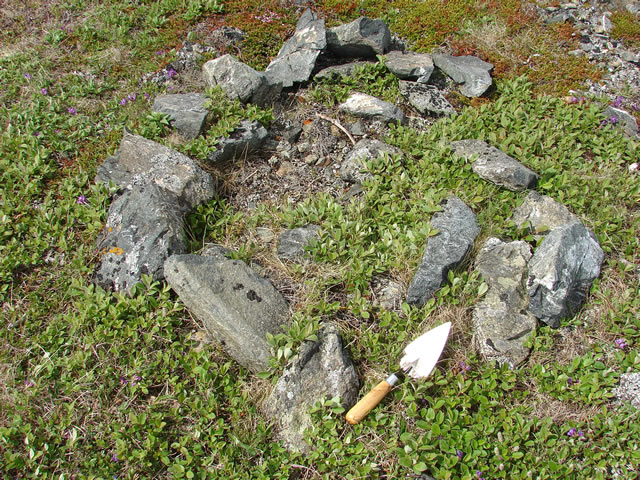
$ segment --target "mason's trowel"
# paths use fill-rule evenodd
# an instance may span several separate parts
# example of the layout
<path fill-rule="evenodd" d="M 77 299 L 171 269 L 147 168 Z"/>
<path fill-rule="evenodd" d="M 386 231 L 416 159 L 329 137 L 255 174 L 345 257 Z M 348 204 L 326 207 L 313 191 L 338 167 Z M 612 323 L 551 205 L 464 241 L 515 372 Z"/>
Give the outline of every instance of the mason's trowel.
<path fill-rule="evenodd" d="M 401 371 L 394 373 L 377 385 L 354 406 L 349 411 L 346 416 L 347 422 L 353 425 L 359 423 L 371 410 L 376 407 L 404 374 L 414 379 L 425 378 L 432 372 L 445 346 L 450 331 L 451 323 L 447 322 L 425 333 L 410 343 L 404 350 L 405 354 L 400 361 Z"/>

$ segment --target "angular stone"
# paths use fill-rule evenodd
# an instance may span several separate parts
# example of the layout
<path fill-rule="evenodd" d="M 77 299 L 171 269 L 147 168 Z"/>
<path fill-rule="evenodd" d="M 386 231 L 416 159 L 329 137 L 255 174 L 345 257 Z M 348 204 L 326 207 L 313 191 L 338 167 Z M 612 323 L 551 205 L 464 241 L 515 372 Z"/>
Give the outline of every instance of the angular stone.
<path fill-rule="evenodd" d="M 500 150 L 487 144 L 485 141 L 471 139 L 452 142 L 451 147 L 457 155 L 470 159 L 476 156 L 479 156 L 472 164 L 473 171 L 485 180 L 513 191 L 520 191 L 530 188 L 534 188 L 537 183 L 538 175 L 534 172 Z"/>
<path fill-rule="evenodd" d="M 95 283 L 106 289 L 121 290 L 125 291 L 141 280 L 143 274 L 152 276 L 154 280 L 164 279 L 163 264 L 170 255 L 186 251 L 182 218 L 185 212 L 178 207 L 179 202 L 176 196 L 151 183 L 131 189 L 126 191 L 112 202 L 104 230 L 97 242 L 100 260 L 95 276 Z"/>
<path fill-rule="evenodd" d="M 269 366 L 270 348 L 266 337 L 267 333 L 276 334 L 287 321 L 289 313 L 287 304 L 282 296 L 269 281 L 259 276 L 247 265 L 241 261 L 217 257 L 206 257 L 195 255 L 175 255 L 168 258 L 164 266 L 164 271 L 167 281 L 190 311 L 204 324 L 208 332 L 217 340 L 222 343 L 226 352 L 239 363 L 254 372 L 265 371 Z"/>
<path fill-rule="evenodd" d="M 292 260 L 304 256 L 304 248 L 310 244 L 314 240 L 318 239 L 320 235 L 319 232 L 321 228 L 317 225 L 309 225 L 285 231 L 280 237 L 277 253 L 278 257 L 282 259 Z"/>
<path fill-rule="evenodd" d="M 210 175 L 188 157 L 169 148 L 140 136 L 125 132 L 122 139 L 117 155 L 108 159 L 98 170 L 96 181 L 113 182 L 120 187 L 140 185 L 151 183 L 175 195 L 178 203 L 183 207 L 189 209 L 212 198 L 215 192 L 215 186 Z"/>
<path fill-rule="evenodd" d="M 278 83 L 285 87 L 290 87 L 295 83 L 308 81 L 315 66 L 316 60 L 321 51 L 326 48 L 326 36 L 324 20 L 318 18 L 312 10 L 307 9 L 298 21 L 295 34 L 283 45 L 276 58 L 268 65 L 265 73 L 270 83 Z"/>
<path fill-rule="evenodd" d="M 486 294 L 474 308 L 473 317 L 475 336 L 480 352 L 486 359 L 506 363 L 513 368 L 526 359 L 531 350 L 524 345 L 536 328 L 537 320 L 533 315 L 527 312 L 529 298 L 526 287 L 527 273 L 527 263 L 532 255 L 530 246 L 524 241 L 505 243 L 496 238 L 490 238 L 478 254 L 476 260 L 476 267 L 489 287 Z"/>
<path fill-rule="evenodd" d="M 372 289 L 372 305 L 390 311 L 398 311 L 401 307 L 403 295 L 403 289 L 401 284 L 393 280 L 385 278 L 377 278 L 373 280 Z"/>
<path fill-rule="evenodd" d="M 355 72 L 356 68 L 365 66 L 366 65 L 374 65 L 376 62 L 364 61 L 357 61 L 344 64 L 327 67 L 321 70 L 315 74 L 314 79 L 317 80 L 321 80 L 326 78 L 330 79 L 339 77 L 340 76 L 351 76 Z"/>
<path fill-rule="evenodd" d="M 640 409 L 640 372 L 633 372 L 631 373 L 624 373 L 620 375 L 620 383 L 613 392 L 616 399 L 620 402 L 627 402 L 637 409 Z"/>
<path fill-rule="evenodd" d="M 371 174 L 361 171 L 364 167 L 364 162 L 378 157 L 385 153 L 389 155 L 401 155 L 402 151 L 397 148 L 378 140 L 366 139 L 362 139 L 356 143 L 354 147 L 347 155 L 342 163 L 340 170 L 340 177 L 345 181 L 351 183 L 360 183 L 365 180 L 372 178 Z"/>
<path fill-rule="evenodd" d="M 370 19 L 366 17 L 360 17 L 350 23 L 331 28 L 327 31 L 326 35 L 328 48 L 337 56 L 350 57 L 374 57 L 377 55 L 381 55 L 387 52 L 391 43 L 391 36 L 389 28 L 384 21 L 377 19 Z"/>
<path fill-rule="evenodd" d="M 166 113 L 171 119 L 171 123 L 176 130 L 184 137 L 188 139 L 193 139 L 200 135 L 204 128 L 208 112 L 205 104 L 207 100 L 207 96 L 197 93 L 190 93 L 186 94 L 179 94 L 159 95 L 155 100 L 152 109 L 155 112 Z"/>
<path fill-rule="evenodd" d="M 475 215 L 457 196 L 450 196 L 443 205 L 443 211 L 434 215 L 430 225 L 439 230 L 438 234 L 428 239 L 422 261 L 409 287 L 407 294 L 407 303 L 422 306 L 429 300 L 447 278 L 448 272 L 460 264 L 472 249 L 475 239 L 480 231 Z"/>
<path fill-rule="evenodd" d="M 522 204 L 514 210 L 511 219 L 519 228 L 527 222 L 530 224 L 530 229 L 536 238 L 540 238 L 542 234 L 547 233 L 559 226 L 579 221 L 578 217 L 571 213 L 567 207 L 554 200 L 550 197 L 531 191 L 527 196 Z"/>
<path fill-rule="evenodd" d="M 452 105 L 447 101 L 438 88 L 432 85 L 426 85 L 414 82 L 400 81 L 399 86 L 400 91 L 403 96 L 416 110 L 422 114 L 449 115 L 455 115 L 456 111 Z"/>
<path fill-rule="evenodd" d="M 289 450 L 307 452 L 312 448 L 304 441 L 304 431 L 312 427 L 311 418 L 307 410 L 323 398 L 340 397 L 343 408 L 349 408 L 356 402 L 359 388 L 359 380 L 348 353 L 344 348 L 337 328 L 331 324 L 326 324 L 321 328 L 316 342 L 308 341 L 304 342 L 298 354 L 291 359 L 263 406 L 265 413 L 276 422 L 280 428 L 279 435 Z"/>
<path fill-rule="evenodd" d="M 403 124 L 407 122 L 407 119 L 403 112 L 396 106 L 388 102 L 384 101 L 372 96 L 360 93 L 354 93 L 342 104 L 338 106 L 340 110 L 358 117 L 390 123 L 394 123 L 399 122 Z"/>
<path fill-rule="evenodd" d="M 236 59 L 233 55 L 228 54 L 221 57 L 206 62 L 203 66 L 203 74 L 205 82 L 210 86 L 220 86 L 230 99 L 237 99 L 244 103 L 250 102 L 259 105 L 263 105 L 274 99 L 278 92 L 276 88 L 268 82 L 263 73 L 257 71 Z"/>
<path fill-rule="evenodd" d="M 216 145 L 215 150 L 209 152 L 207 159 L 211 164 L 221 163 L 232 159 L 258 150 L 266 138 L 268 134 L 267 130 L 257 121 L 242 120 L 239 126 L 234 130 L 230 136 L 221 138 Z"/>
<path fill-rule="evenodd" d="M 529 263 L 529 276 L 527 284 L 530 301 L 529 311 L 539 319 L 553 328 L 559 327 L 561 318 L 573 316 L 583 304 L 593 280 L 598 277 L 604 254 L 594 234 L 581 223 L 577 222 L 557 227 L 548 234 L 537 248 Z"/>
<path fill-rule="evenodd" d="M 626 134 L 631 137 L 638 137 L 638 126 L 635 117 L 623 110 L 609 106 L 605 109 L 604 113 L 609 120 L 616 119 L 617 125 L 621 126 Z"/>
<path fill-rule="evenodd" d="M 492 80 L 489 72 L 494 68 L 492 64 L 485 62 L 476 57 L 470 56 L 453 56 L 449 55 L 435 54 L 433 57 L 434 64 L 457 83 L 462 84 L 460 88 L 460 92 L 467 97 L 480 97 L 491 86 Z"/>
<path fill-rule="evenodd" d="M 391 72 L 399 78 L 405 80 L 415 80 L 419 78 L 421 83 L 427 83 L 434 70 L 434 64 L 431 55 L 423 53 L 391 51 L 384 56 L 384 64 Z"/>

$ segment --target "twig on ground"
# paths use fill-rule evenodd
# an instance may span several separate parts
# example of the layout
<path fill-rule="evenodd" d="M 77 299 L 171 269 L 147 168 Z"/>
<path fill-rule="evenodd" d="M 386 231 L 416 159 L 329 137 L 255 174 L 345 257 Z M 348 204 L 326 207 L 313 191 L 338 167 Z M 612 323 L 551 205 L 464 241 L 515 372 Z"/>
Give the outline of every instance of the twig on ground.
<path fill-rule="evenodd" d="M 356 143 L 356 141 L 347 129 L 341 125 L 339 121 L 331 118 L 319 113 L 316 114 L 317 117 L 322 119 L 331 123 L 344 132 L 352 143 L 354 146 Z"/>

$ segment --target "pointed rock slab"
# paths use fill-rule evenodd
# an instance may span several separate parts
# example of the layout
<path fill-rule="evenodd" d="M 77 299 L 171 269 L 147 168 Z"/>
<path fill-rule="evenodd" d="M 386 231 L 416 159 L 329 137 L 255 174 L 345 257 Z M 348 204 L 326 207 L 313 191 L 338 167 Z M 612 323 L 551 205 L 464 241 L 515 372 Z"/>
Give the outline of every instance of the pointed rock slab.
<path fill-rule="evenodd" d="M 399 122 L 404 125 L 407 121 L 407 119 L 403 112 L 398 107 L 393 104 L 363 93 L 353 93 L 343 104 L 339 105 L 339 109 L 344 112 L 359 117 L 367 119 L 381 121 L 385 123 L 394 123 Z"/>
<path fill-rule="evenodd" d="M 269 65 L 265 71 L 265 75 L 270 83 L 278 83 L 285 87 L 290 87 L 295 83 L 308 81 L 315 66 L 316 60 L 321 51 L 326 48 L 326 34 L 324 20 L 318 18 L 312 10 L 307 9 L 298 21 L 294 35 L 281 48 L 277 56 Z"/>
<path fill-rule="evenodd" d="M 521 227 L 528 222 L 530 226 L 530 229 L 536 239 L 540 238 L 545 234 L 560 226 L 579 221 L 578 217 L 571 213 L 567 207 L 547 196 L 539 194 L 538 192 L 532 191 L 527 196 L 522 204 L 514 210 L 511 219 L 517 227 Z"/>
<path fill-rule="evenodd" d="M 434 70 L 434 64 L 431 55 L 423 53 L 392 51 L 384 56 L 384 64 L 391 72 L 399 78 L 405 80 L 416 80 L 420 83 L 428 83 L 430 77 Z"/>
<path fill-rule="evenodd" d="M 452 105 L 447 101 L 438 88 L 432 85 L 426 85 L 414 82 L 400 81 L 399 86 L 400 91 L 403 96 L 416 110 L 422 114 L 449 115 L 455 115 L 456 111 Z"/>
<path fill-rule="evenodd" d="M 409 287 L 407 294 L 407 303 L 420 306 L 424 305 L 440 287 L 447 278 L 448 271 L 459 265 L 472 249 L 475 239 L 480 231 L 475 214 L 457 196 L 450 196 L 443 205 L 443 211 L 434 215 L 431 223 L 432 227 L 439 230 L 438 234 L 428 239 L 422 261 Z"/>
<path fill-rule="evenodd" d="M 527 312 L 529 298 L 526 287 L 527 274 L 527 263 L 532 255 L 530 246 L 524 241 L 505 243 L 496 238 L 490 238 L 478 254 L 476 260 L 476 267 L 489 287 L 488 291 L 473 310 L 473 321 L 477 344 L 482 355 L 488 360 L 495 360 L 502 364 L 506 363 L 511 367 L 515 367 L 525 360 L 531 350 L 524 345 L 536 328 L 537 320 L 533 315 Z"/>
<path fill-rule="evenodd" d="M 592 282 L 599 274 L 604 254 L 594 234 L 581 223 L 577 222 L 557 227 L 551 231 L 537 248 L 529 263 L 529 276 L 527 284 L 530 301 L 529 311 L 539 319 L 553 328 L 559 327 L 561 319 L 574 315 L 585 301 Z"/>
<path fill-rule="evenodd" d="M 278 257 L 282 259 L 292 260 L 302 257 L 304 254 L 304 248 L 308 246 L 312 241 L 317 240 L 320 236 L 320 226 L 316 225 L 309 225 L 285 231 L 280 237 L 277 252 Z"/>
<path fill-rule="evenodd" d="M 311 449 L 304 439 L 304 431 L 312 427 L 311 418 L 307 410 L 323 398 L 340 397 L 343 408 L 350 408 L 357 400 L 359 385 L 358 378 L 348 353 L 344 348 L 338 330 L 334 325 L 329 324 L 322 327 L 315 342 L 307 341 L 303 343 L 298 354 L 291 359 L 263 406 L 265 413 L 276 422 L 280 428 L 280 436 L 288 449 L 295 451 L 307 452 Z"/>
<path fill-rule="evenodd" d="M 268 134 L 267 130 L 257 121 L 242 120 L 239 125 L 230 136 L 219 139 L 214 150 L 209 153 L 207 158 L 208 162 L 214 164 L 224 162 L 245 154 L 251 153 L 259 149 L 262 145 Z"/>
<path fill-rule="evenodd" d="M 226 352 L 239 363 L 254 372 L 260 372 L 269 368 L 270 347 L 267 341 L 267 333 L 274 334 L 281 332 L 281 326 L 287 323 L 289 313 L 286 301 L 269 281 L 259 276 L 244 262 L 217 257 L 206 257 L 195 255 L 174 255 L 167 259 L 164 266 L 165 276 L 169 284 L 187 307 L 205 326 L 208 332 L 217 340 L 222 343 Z"/>
<path fill-rule="evenodd" d="M 472 164 L 472 168 L 475 173 L 485 180 L 513 191 L 521 191 L 536 186 L 538 178 L 537 174 L 500 150 L 480 140 L 474 140 L 470 139 L 452 142 L 451 147 L 456 154 L 467 159 L 477 158 Z"/>
<path fill-rule="evenodd" d="M 197 93 L 188 93 L 186 94 L 177 94 L 161 95 L 155 98 L 152 110 L 156 112 L 164 113 L 170 116 L 172 126 L 184 137 L 188 139 L 193 139 L 200 135 L 204 128 L 208 112 L 205 106 L 207 99 L 205 95 Z"/>
<path fill-rule="evenodd" d="M 340 177 L 345 181 L 351 183 L 360 183 L 365 180 L 372 178 L 371 174 L 367 172 L 362 172 L 366 161 L 377 158 L 385 153 L 389 155 L 402 155 L 402 150 L 375 139 L 363 139 L 358 141 L 352 150 L 347 155 L 340 168 Z"/>
<path fill-rule="evenodd" d="M 492 80 L 489 72 L 493 69 L 493 65 L 473 56 L 455 56 L 439 54 L 435 54 L 433 57 L 434 64 L 447 75 L 453 79 L 456 83 L 461 84 L 460 91 L 464 96 L 471 97 L 480 97 L 492 84 Z"/>
<path fill-rule="evenodd" d="M 122 139 L 117 155 L 109 158 L 103 165 L 99 166 L 96 178 L 97 182 L 108 183 L 112 181 L 121 188 L 151 183 L 174 195 L 180 209 L 189 209 L 211 199 L 215 193 L 215 186 L 210 175 L 188 157 L 163 145 L 140 136 L 125 132 Z"/>
<path fill-rule="evenodd" d="M 361 17 L 349 23 L 328 29 L 326 35 L 328 48 L 337 56 L 348 57 L 373 57 L 384 54 L 389 50 L 391 43 L 391 34 L 389 29 L 385 22 L 379 19 L 372 19 L 365 17 Z"/>
<path fill-rule="evenodd" d="M 206 83 L 210 86 L 220 86 L 230 99 L 237 99 L 244 103 L 250 102 L 259 105 L 265 105 L 274 99 L 279 93 L 282 85 L 270 84 L 265 77 L 264 73 L 255 70 L 229 54 L 206 62 L 203 66 L 203 76 Z"/>
<path fill-rule="evenodd" d="M 164 278 L 163 266 L 166 259 L 174 253 L 182 253 L 186 251 L 183 228 L 183 216 L 186 210 L 181 210 L 179 201 L 175 196 L 152 183 L 127 190 L 112 202 L 104 230 L 96 243 L 100 256 L 100 262 L 95 275 L 95 283 L 106 289 L 112 289 L 118 291 L 126 291 L 141 280 L 143 275 L 150 275 L 156 281 Z"/>

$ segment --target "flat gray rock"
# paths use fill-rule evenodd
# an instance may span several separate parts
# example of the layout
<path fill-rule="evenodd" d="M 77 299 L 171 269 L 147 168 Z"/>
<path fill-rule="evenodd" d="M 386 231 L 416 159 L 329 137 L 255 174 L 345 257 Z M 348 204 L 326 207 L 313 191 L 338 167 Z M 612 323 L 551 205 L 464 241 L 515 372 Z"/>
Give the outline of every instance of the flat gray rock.
<path fill-rule="evenodd" d="M 492 84 L 492 80 L 489 72 L 493 69 L 493 65 L 473 56 L 455 56 L 439 54 L 434 54 L 433 57 L 434 64 L 447 75 L 453 79 L 456 83 L 461 84 L 459 92 L 468 97 L 480 97 Z"/>
<path fill-rule="evenodd" d="M 527 311 L 529 300 L 526 286 L 527 276 L 527 263 L 532 255 L 530 246 L 525 242 L 521 241 L 506 243 L 496 238 L 489 238 L 476 257 L 476 267 L 489 287 L 486 294 L 476 305 L 473 311 L 473 319 L 475 339 L 481 353 L 485 359 L 507 364 L 511 367 L 515 367 L 525 360 L 531 350 L 524 345 L 538 325 L 536 318 Z"/>
<path fill-rule="evenodd" d="M 409 287 L 407 294 L 407 303 L 420 306 L 424 305 L 440 287 L 447 278 L 448 272 L 460 264 L 472 249 L 475 239 L 480 231 L 475 215 L 458 197 L 450 196 L 443 205 L 443 211 L 434 215 L 431 225 L 440 231 L 437 235 L 429 237 L 421 263 Z"/>
<path fill-rule="evenodd" d="M 159 95 L 154 101 L 152 109 L 155 112 L 165 113 L 170 116 L 172 126 L 184 137 L 188 139 L 193 139 L 201 134 L 205 126 L 208 111 L 205 105 L 207 98 L 205 95 L 197 93 L 188 93 L 186 94 L 179 94 Z"/>
<path fill-rule="evenodd" d="M 449 103 L 436 86 L 413 82 L 404 81 L 400 81 L 399 86 L 400 92 L 410 105 L 423 115 L 430 114 L 441 116 L 450 115 L 455 115 L 456 111 L 453 106 Z"/>
<path fill-rule="evenodd" d="M 351 151 L 347 155 L 342 163 L 340 170 L 340 177 L 345 181 L 351 183 L 360 183 L 365 180 L 372 178 L 371 174 L 362 171 L 364 167 L 364 162 L 378 157 L 383 154 L 394 155 L 402 155 L 402 150 L 375 139 L 363 139 L 358 141 Z"/>
<path fill-rule="evenodd" d="M 405 80 L 419 80 L 420 83 L 427 83 L 434 70 L 434 64 L 431 55 L 424 53 L 392 51 L 384 56 L 384 62 L 386 67 L 395 75 L 399 78 Z"/>
<path fill-rule="evenodd" d="M 566 206 L 554 200 L 550 197 L 531 191 L 527 196 L 522 204 L 514 210 L 511 219 L 517 227 L 522 227 L 525 223 L 529 223 L 531 231 L 536 238 L 541 238 L 542 234 L 547 233 L 560 226 L 579 221 L 578 217 L 571 213 Z"/>
<path fill-rule="evenodd" d="M 302 257 L 304 254 L 304 248 L 308 246 L 312 241 L 318 239 L 320 235 L 319 232 L 321 228 L 317 225 L 308 225 L 306 226 L 284 231 L 280 237 L 277 252 L 278 257 L 282 259 L 292 260 Z"/>
<path fill-rule="evenodd" d="M 222 343 L 226 352 L 239 363 L 254 372 L 261 372 L 269 368 L 270 348 L 265 335 L 279 333 L 288 320 L 289 312 L 286 301 L 270 282 L 256 274 L 248 265 L 241 261 L 222 258 L 218 256 L 208 257 L 193 255 L 175 255 L 168 258 L 164 265 L 164 273 L 169 284 L 178 295 L 188 309 L 203 322 L 208 332 L 217 340 Z"/>
<path fill-rule="evenodd" d="M 574 315 L 584 303 L 593 280 L 598 277 L 604 256 L 603 252 L 594 234 L 579 222 L 558 226 L 548 234 L 537 248 L 529 263 L 529 275 L 527 286 L 530 299 L 529 311 L 539 319 L 555 329 L 560 325 L 560 320 Z"/>
<path fill-rule="evenodd" d="M 315 74 L 314 79 L 316 80 L 329 79 L 336 78 L 340 76 L 351 76 L 355 72 L 356 68 L 361 67 L 367 65 L 373 65 L 377 62 L 367 61 L 357 61 L 344 64 L 327 67 L 321 70 Z"/>
<path fill-rule="evenodd" d="M 149 275 L 155 280 L 162 280 L 164 276 L 163 266 L 166 259 L 174 253 L 182 253 L 186 251 L 186 244 L 184 240 L 183 221 L 184 210 L 180 209 L 178 199 L 172 194 L 163 190 L 154 184 L 151 183 L 127 190 L 112 202 L 104 230 L 98 239 L 97 246 L 100 258 L 95 277 L 95 283 L 106 289 L 112 289 L 118 291 L 126 291 L 141 280 L 143 275 Z"/>
<path fill-rule="evenodd" d="M 230 99 L 237 99 L 244 103 L 250 102 L 259 105 L 265 105 L 274 99 L 279 92 L 277 86 L 269 83 L 265 77 L 264 72 L 258 72 L 229 54 L 223 56 L 206 62 L 203 66 L 203 77 L 208 86 L 220 86 Z"/>
<path fill-rule="evenodd" d="M 473 140 L 472 139 L 452 142 L 451 147 L 456 154 L 467 159 L 477 158 L 472 164 L 473 171 L 485 180 L 513 191 L 521 191 L 536 186 L 538 178 L 537 174 L 500 150 L 480 140 Z"/>
<path fill-rule="evenodd" d="M 385 22 L 379 19 L 370 19 L 366 17 L 360 17 L 350 23 L 331 28 L 326 32 L 327 46 L 335 55 L 345 57 L 373 57 L 384 54 L 388 51 L 391 44 L 391 34 L 389 29 Z"/>
<path fill-rule="evenodd" d="M 257 121 L 242 120 L 239 125 L 230 136 L 219 139 L 214 150 L 209 153 L 207 158 L 208 162 L 213 164 L 220 163 L 254 152 L 262 145 L 268 134 L 267 130 Z"/>
<path fill-rule="evenodd" d="M 360 93 L 352 93 L 344 103 L 339 105 L 339 109 L 344 112 L 362 118 L 381 121 L 385 123 L 398 123 L 405 124 L 407 119 L 403 112 L 395 105 L 366 94 Z"/>
<path fill-rule="evenodd" d="M 270 83 L 278 83 L 285 87 L 289 87 L 296 83 L 308 81 L 314 68 L 318 56 L 326 47 L 326 34 L 324 20 L 319 18 L 312 10 L 307 9 L 298 21 L 294 35 L 284 43 L 277 56 L 269 65 L 265 71 L 265 75 Z"/>
<path fill-rule="evenodd" d="M 313 426 L 308 411 L 315 403 L 323 398 L 340 397 L 343 408 L 349 408 L 357 401 L 359 381 L 348 353 L 344 348 L 337 328 L 331 324 L 326 324 L 321 329 L 316 342 L 308 341 L 303 343 L 298 354 L 291 359 L 263 406 L 265 413 L 278 424 L 280 437 L 289 450 L 307 452 L 311 449 L 304 439 L 304 431 Z"/>

